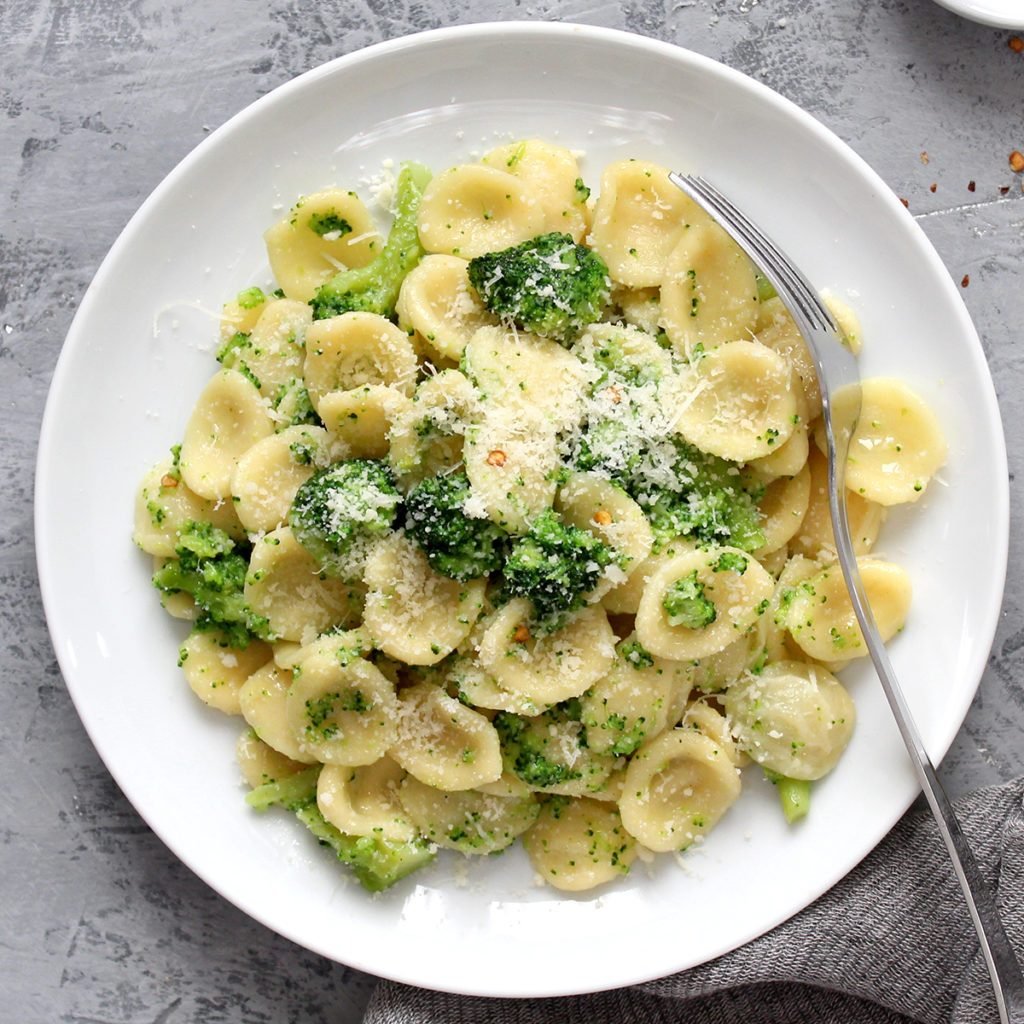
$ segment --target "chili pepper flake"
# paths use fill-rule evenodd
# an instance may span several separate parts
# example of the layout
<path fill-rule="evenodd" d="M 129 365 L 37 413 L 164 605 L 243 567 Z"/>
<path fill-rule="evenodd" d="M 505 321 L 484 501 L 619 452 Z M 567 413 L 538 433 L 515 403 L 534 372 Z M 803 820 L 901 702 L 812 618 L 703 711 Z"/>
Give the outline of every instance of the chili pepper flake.
<path fill-rule="evenodd" d="M 965 274 L 961 281 L 961 287 L 964 288 L 968 287 L 970 283 L 970 278 L 968 274 Z"/>

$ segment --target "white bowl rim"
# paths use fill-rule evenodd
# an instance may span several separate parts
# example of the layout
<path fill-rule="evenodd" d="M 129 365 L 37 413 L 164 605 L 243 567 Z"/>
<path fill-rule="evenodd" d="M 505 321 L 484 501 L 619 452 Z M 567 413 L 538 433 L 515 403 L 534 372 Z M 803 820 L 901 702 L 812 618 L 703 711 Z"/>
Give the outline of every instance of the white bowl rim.
<path fill-rule="evenodd" d="M 151 209 L 221 137 L 259 115 L 267 107 L 324 76 L 409 48 L 453 41 L 468 42 L 489 37 L 496 31 L 522 41 L 533 37 L 584 36 L 597 42 L 624 45 L 688 63 L 704 72 L 734 82 L 797 121 L 829 149 L 837 150 L 875 186 L 894 216 L 910 217 L 886 184 L 860 156 L 809 113 L 760 82 L 716 60 L 680 46 L 621 30 L 567 22 L 498 21 L 474 23 L 429 30 L 377 43 L 333 59 L 287 81 L 242 109 L 195 146 L 161 181 L 131 217 L 98 268 L 73 319 L 54 370 L 40 430 L 35 489 L 35 527 L 37 566 L 44 611 L 53 636 L 61 635 L 62 619 L 58 599 L 51 587 L 52 569 L 44 512 L 57 489 L 48 467 L 55 463 L 49 456 L 64 391 L 69 388 L 67 346 L 80 332 L 119 253 L 132 242 Z M 1000 573 L 978 618 L 985 626 L 968 674 L 977 681 L 965 703 L 949 716 L 935 742 L 930 744 L 935 762 L 945 756 L 966 715 L 984 669 L 998 622 L 1007 565 L 1009 537 L 1009 482 L 1005 473 L 997 480 L 987 537 L 995 552 Z M 964 355 L 982 370 L 978 377 L 989 384 L 992 401 L 985 407 L 986 426 L 999 446 L 994 455 L 1000 465 L 1006 465 L 1005 439 L 991 378 L 977 332 L 948 272 L 920 226 L 910 219 L 922 255 L 955 302 L 959 329 L 971 343 Z M 650 981 L 664 974 L 647 972 L 638 965 L 632 974 L 570 987 L 535 987 L 524 991 L 522 979 L 511 979 L 506 989 L 482 991 L 471 984 L 445 985 L 443 990 L 467 994 L 526 998 L 577 994 Z M 88 706 L 76 695 L 75 670 L 60 644 L 53 644 L 69 692 L 88 735 L 96 746 L 97 725 Z M 337 955 L 266 919 L 257 908 L 232 896 L 231 901 L 249 916 L 304 947 L 334 960 Z M 132 798 L 133 780 L 107 766 L 118 785 L 146 823 L 172 852 L 180 858 L 175 836 L 166 834 Z M 770 921 L 761 921 L 727 948 L 715 949 L 707 959 L 718 957 L 767 932 L 803 908 L 796 907 Z M 410 984 L 428 984 L 381 963 L 365 964 L 356 955 L 345 962 L 356 968 Z M 912 792 L 857 860 L 867 856 L 914 800 Z M 806 900 L 805 907 L 843 877 L 845 870 Z M 217 888 L 201 868 L 185 860 L 186 865 L 210 886 Z"/>

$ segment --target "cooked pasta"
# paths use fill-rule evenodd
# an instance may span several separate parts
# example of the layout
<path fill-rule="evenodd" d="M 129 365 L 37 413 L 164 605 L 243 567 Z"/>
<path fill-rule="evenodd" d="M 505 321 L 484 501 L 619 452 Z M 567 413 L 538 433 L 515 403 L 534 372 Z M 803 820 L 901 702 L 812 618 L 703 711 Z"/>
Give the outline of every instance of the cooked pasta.
<path fill-rule="evenodd" d="M 651 162 L 623 159 L 606 168 L 593 198 L 575 152 L 544 140 L 527 138 L 435 175 L 410 164 L 397 179 L 395 224 L 385 232 L 353 191 L 337 187 L 305 196 L 264 236 L 278 291 L 249 287 L 224 304 L 217 370 L 198 398 L 178 444 L 144 476 L 135 500 L 133 541 L 151 557 L 163 607 L 190 629 L 177 654 L 188 685 L 208 707 L 246 720 L 236 755 L 254 807 L 287 806 L 374 891 L 389 886 L 445 848 L 473 856 L 498 852 L 521 838 L 537 877 L 560 891 L 585 891 L 623 877 L 640 852 L 682 851 L 703 841 L 737 801 L 747 771 L 805 786 L 836 768 L 855 728 L 855 704 L 835 673 L 866 651 L 836 559 L 821 446 L 821 399 L 812 361 L 791 317 L 736 245 Z M 866 380 L 862 415 L 849 451 L 847 506 L 866 592 L 884 638 L 896 637 L 910 614 L 911 582 L 902 567 L 872 555 L 889 506 L 919 501 L 947 457 L 938 418 L 905 381 Z M 827 296 L 851 352 L 868 343 L 854 309 Z"/>

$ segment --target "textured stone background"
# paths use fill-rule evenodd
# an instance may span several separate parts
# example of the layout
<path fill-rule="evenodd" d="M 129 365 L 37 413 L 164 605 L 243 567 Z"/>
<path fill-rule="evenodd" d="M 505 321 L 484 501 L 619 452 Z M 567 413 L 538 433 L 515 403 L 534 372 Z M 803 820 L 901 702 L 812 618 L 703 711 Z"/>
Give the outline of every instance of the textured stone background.
<path fill-rule="evenodd" d="M 1024 57 L 1007 46 L 1010 34 L 970 24 L 925 0 L 647 0 L 521 4 L 518 0 L 330 0 L 302 3 L 285 0 L 0 0 L 0 779 L 0 1016 L 11 1021 L 110 1024 L 179 1021 L 353 1022 L 359 1019 L 373 980 L 307 953 L 248 920 L 177 863 L 118 792 L 84 733 L 63 686 L 44 624 L 36 578 L 31 517 L 35 446 L 49 379 L 74 309 L 103 256 L 141 200 L 205 134 L 258 96 L 318 63 L 379 40 L 446 24 L 521 18 L 577 21 L 625 29 L 679 43 L 755 76 L 810 111 L 855 148 L 910 205 L 956 280 L 971 276 L 963 293 L 986 346 L 1007 427 L 1015 508 L 1005 611 L 977 700 L 943 768 L 954 794 L 1024 772 L 1024 570 L 1019 513 L 1024 367 L 1018 345 L 1024 315 L 1024 192 L 1006 162 L 1011 148 L 1024 149 Z"/>

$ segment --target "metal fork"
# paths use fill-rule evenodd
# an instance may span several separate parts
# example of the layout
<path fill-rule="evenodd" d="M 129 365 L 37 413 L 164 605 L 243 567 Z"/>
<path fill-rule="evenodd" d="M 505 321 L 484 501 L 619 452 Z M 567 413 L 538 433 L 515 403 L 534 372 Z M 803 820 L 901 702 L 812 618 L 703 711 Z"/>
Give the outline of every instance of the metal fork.
<path fill-rule="evenodd" d="M 998 914 L 994 897 L 984 880 L 913 719 L 880 636 L 861 579 L 849 529 L 845 497 L 845 470 L 849 444 L 861 411 L 861 392 L 858 366 L 827 307 L 794 263 L 711 183 L 699 176 L 686 176 L 673 172 L 668 178 L 716 220 L 773 285 L 806 342 L 815 367 L 821 393 L 827 450 L 829 504 L 838 557 L 854 610 L 876 670 L 958 878 L 990 973 L 1001 1024 L 1024 1024 L 1024 981 L 1021 969 Z"/>

